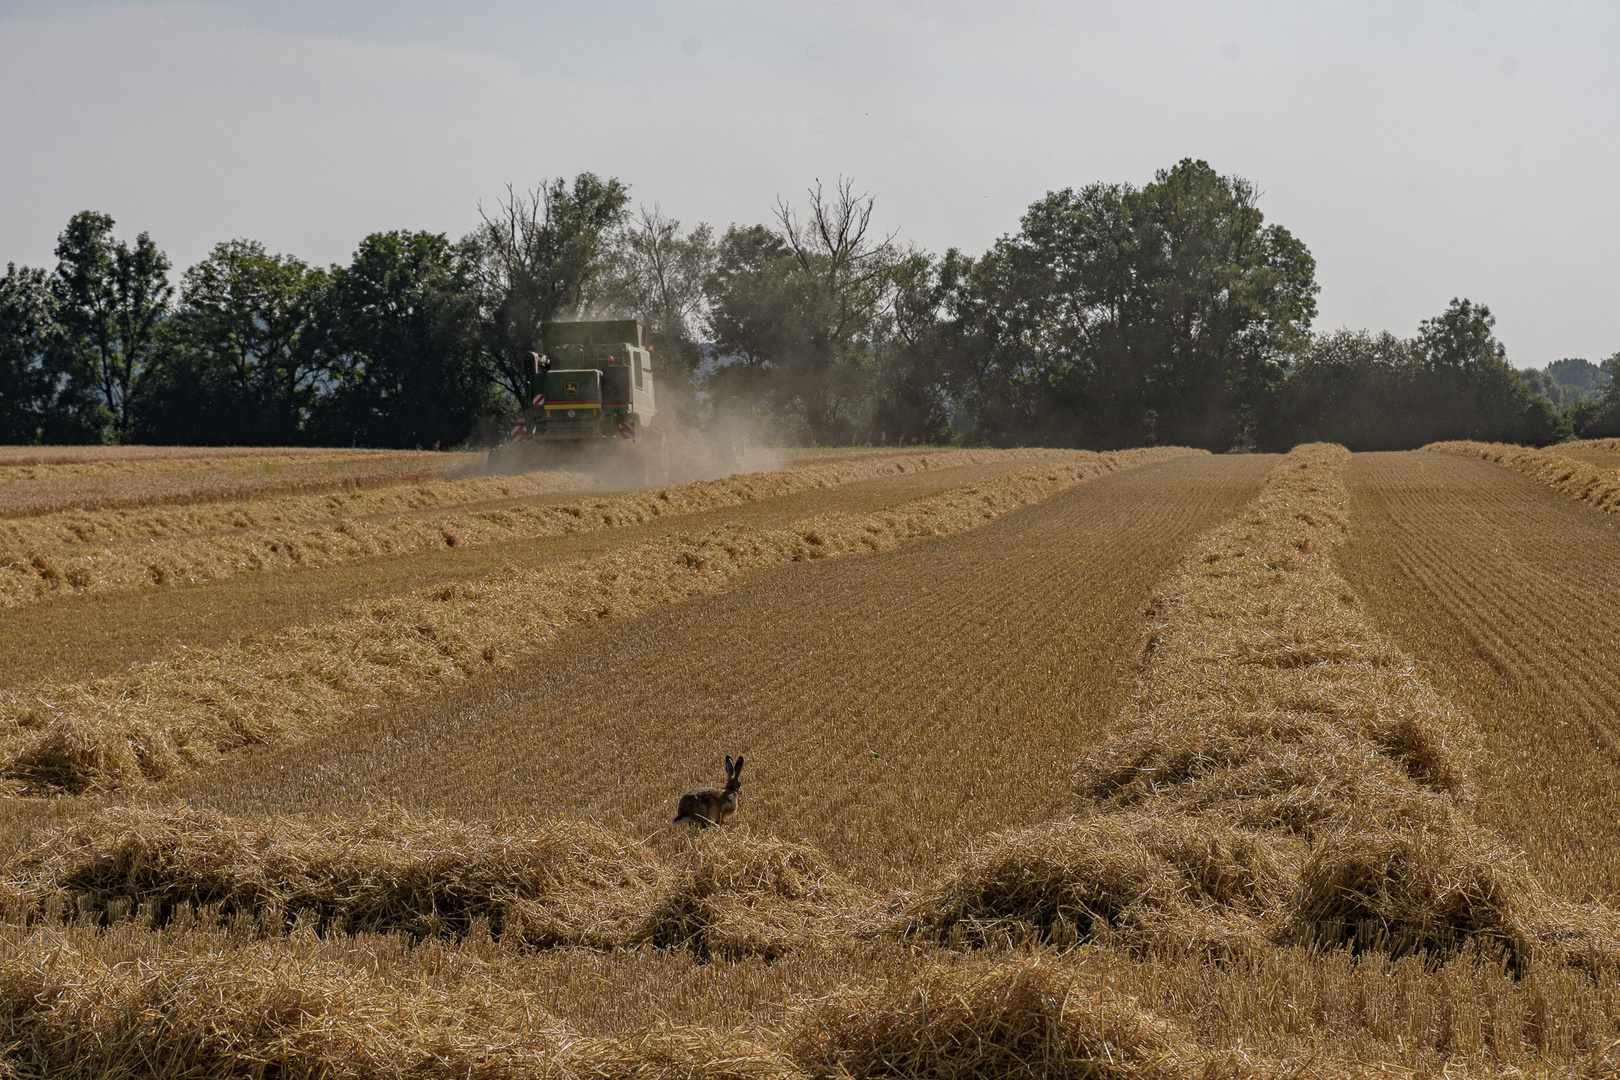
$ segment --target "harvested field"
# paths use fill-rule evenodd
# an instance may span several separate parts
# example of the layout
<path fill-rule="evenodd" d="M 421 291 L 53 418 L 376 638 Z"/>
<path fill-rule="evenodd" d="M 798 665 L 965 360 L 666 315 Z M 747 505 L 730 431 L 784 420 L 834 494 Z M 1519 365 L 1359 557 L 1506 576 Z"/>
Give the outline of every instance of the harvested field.
<path fill-rule="evenodd" d="M 1572 944 L 1563 921 L 1571 912 L 1552 901 L 1498 839 L 1469 820 L 1479 739 L 1470 721 L 1435 692 L 1408 657 L 1379 635 L 1330 560 L 1345 534 L 1343 469 L 1350 455 L 1338 447 L 1302 447 L 1287 456 L 1247 513 L 1198 542 L 1156 601 L 1150 660 L 1114 739 L 1083 759 L 1076 788 L 1102 816 L 1091 823 L 1060 823 L 997 837 L 949 875 L 944 891 L 923 898 L 918 929 L 937 934 L 1040 934 L 1056 942 L 1094 935 L 1100 927 L 1137 948 L 1170 946 L 1221 956 L 1242 954 L 1260 941 L 1322 943 L 1444 955 L 1475 942 L 1503 952 L 1517 969 L 1542 952 L 1587 964 L 1592 949 L 1611 947 L 1616 919 L 1604 908 L 1584 913 L 1590 937 Z"/>
<path fill-rule="evenodd" d="M 1235 971 L 1175 958 L 1144 966 L 1102 948 L 981 959 L 948 953 L 919 954 L 880 945 L 854 957 L 828 954 L 717 965 L 652 947 L 596 956 L 567 950 L 531 955 L 479 934 L 455 944 L 418 943 L 400 935 L 316 935 L 308 922 L 279 938 L 204 910 L 156 935 L 132 921 L 112 928 L 0 928 L 0 1002 L 11 1038 L 5 1053 L 12 1068 L 29 1075 L 117 1075 L 122 1061 L 152 1062 L 142 1075 L 259 1076 L 273 1063 L 280 1074 L 346 1077 L 665 1076 L 709 1078 L 830 1076 L 1117 1077 L 1365 1077 L 1549 1075 L 1549 1064 L 1572 1063 L 1556 1075 L 1605 1075 L 1614 986 L 1541 974 L 1515 981 L 1485 962 L 1461 962 L 1446 970 L 1447 997 L 1433 995 L 1437 979 L 1419 963 L 1283 952 Z M 1520 1051 L 1513 1038 L 1549 1001 L 1575 1006 L 1544 1018 L 1544 1054 Z M 1443 1051 L 1417 1043 L 1442 1031 Z"/>
<path fill-rule="evenodd" d="M 1473 442 L 1446 442 L 1429 445 L 1425 450 L 1478 458 L 1493 462 L 1528 476 L 1566 496 L 1612 513 L 1620 512 L 1620 461 L 1602 467 L 1590 459 L 1606 457 L 1609 451 L 1591 449 L 1570 453 L 1562 445 L 1555 450 Z M 1618 440 L 1602 440 L 1608 444 Z"/>
<path fill-rule="evenodd" d="M 186 505 L 370 490 L 395 485 L 427 482 L 481 471 L 481 456 L 427 451 L 321 450 L 234 448 L 69 447 L 63 448 L 0 447 L 0 519 L 14 519 L 74 510 L 93 511 Z"/>
<path fill-rule="evenodd" d="M 586 491 L 596 486 L 589 475 L 577 473 L 534 473 L 511 477 L 483 477 L 418 484 L 396 483 L 380 490 L 341 492 L 332 494 L 199 503 L 155 509 L 73 510 L 0 522 L 0 546 L 18 550 L 103 544 L 121 540 L 193 537 L 303 524 L 515 500 L 541 495 Z"/>
<path fill-rule="evenodd" d="M 816 461 L 792 470 L 741 475 L 660 489 L 567 500 L 523 498 L 578 487 L 583 478 L 574 475 L 471 479 L 417 487 L 404 492 L 309 499 L 181 512 L 78 511 L 0 527 L 0 607 L 30 604 L 45 598 L 215 581 L 246 574 L 308 567 L 317 569 L 368 559 L 541 538 L 645 523 L 656 518 L 746 503 L 880 476 L 982 464 L 1010 458 L 1057 462 L 1078 460 L 1066 452 L 938 451 L 919 454 L 885 454 Z"/>
<path fill-rule="evenodd" d="M 245 745 L 282 742 L 304 736 L 332 714 L 376 707 L 512 662 L 516 642 L 532 649 L 573 623 L 626 616 L 721 589 L 737 574 L 792 562 L 887 550 L 914 538 L 963 532 L 1095 476 L 1191 452 L 1167 449 L 1068 455 L 1068 460 L 962 488 L 898 509 L 863 515 L 833 514 L 809 519 L 790 529 L 764 531 L 734 524 L 700 535 L 672 537 L 566 569 L 502 572 L 481 583 L 447 586 L 350 610 L 341 618 L 269 638 L 193 654 L 87 684 L 35 686 L 0 696 L 0 772 L 19 792 L 78 791 L 163 779 Z"/>
<path fill-rule="evenodd" d="M 0 672 L 0 689 L 43 681 L 79 681 L 173 654 L 181 645 L 193 651 L 340 616 L 348 604 L 397 596 L 427 587 L 477 580 L 511 566 L 526 570 L 598 556 L 650 540 L 737 523 L 768 529 L 784 528 L 802 519 L 837 510 L 874 513 L 1029 467 L 1031 458 L 999 456 L 984 464 L 899 473 L 680 515 L 663 515 L 645 522 L 478 547 L 465 546 L 368 559 L 335 566 L 239 575 L 218 581 L 177 588 L 59 596 L 47 602 L 11 609 L 0 623 L 0 646 L 9 662 Z"/>
<path fill-rule="evenodd" d="M 1105 727 L 1142 647 L 1141 607 L 1185 543 L 1252 497 L 1270 460 L 1198 455 L 1101 477 L 976 530 L 865 559 L 794 564 L 730 590 L 621 625 L 614 621 L 574 629 L 552 649 L 520 655 L 508 671 L 475 677 L 455 692 L 341 727 L 301 748 L 247 759 L 177 786 L 183 797 L 239 815 L 341 809 L 366 794 L 473 818 L 504 811 L 598 822 L 642 838 L 668 824 L 679 790 L 718 779 L 724 754 L 748 754 L 743 827 L 813 842 L 858 882 L 887 886 L 920 884 L 976 837 L 1019 822 L 1033 824 L 1066 810 L 1073 757 Z M 1000 749 L 994 762 L 978 749 L 992 743 Z"/>
<path fill-rule="evenodd" d="M 1360 456 L 1309 446 L 1290 455 L 1062 460 L 887 477 L 528 543 L 505 570 L 493 546 L 34 605 L 14 615 L 230 595 L 329 578 L 334 598 L 367 566 L 415 587 L 97 682 L 35 681 L 14 689 L 13 789 L 84 793 L 0 801 L 0 1000 L 9 1035 L 0 1069 L 21 1075 L 736 1077 L 1197 1077 L 1614 1075 L 1620 1068 L 1620 923 L 1606 893 L 1561 881 L 1601 810 L 1503 754 L 1546 735 L 1466 688 L 1402 619 L 1432 603 L 1403 543 L 1431 552 L 1471 586 L 1524 566 L 1526 587 L 1601 589 L 1517 534 L 1538 528 L 1611 567 L 1616 519 L 1494 463 L 1438 453 Z M 740 810 L 722 829 L 669 828 L 679 791 L 717 781 L 723 754 L 747 754 Z M 1481 624 L 1521 648 L 1535 625 L 1502 604 Z M 1602 648 L 1553 620 L 1541 656 L 1572 671 L 1557 649 Z M 1568 862 L 1521 839 L 1557 829 Z M 168 738 L 176 769 L 145 771 Z"/>
<path fill-rule="evenodd" d="M 1513 470 L 1450 454 L 1358 454 L 1347 474 L 1353 526 L 1342 556 L 1343 572 L 1381 626 L 1423 665 L 1430 680 L 1473 715 L 1487 748 L 1476 764 L 1477 817 L 1526 853 L 1541 882 L 1565 897 L 1620 905 L 1620 838 L 1613 795 L 1620 782 L 1620 526 L 1615 516 L 1575 502 Z"/>
<path fill-rule="evenodd" d="M 185 1031 L 206 1026 L 228 1042 L 220 1067 L 254 1052 L 241 1046 L 301 1014 L 338 1036 L 362 1035 L 363 1020 L 431 1008 L 444 1026 L 515 1048 L 551 1030 L 581 1041 L 666 1038 L 693 1063 L 727 1045 L 777 1070 L 818 1074 L 837 1063 L 859 1075 L 886 1074 L 871 1058 L 910 1061 L 894 1074 L 1019 1075 L 1017 1061 L 1061 1060 L 1049 1075 L 1174 1075 L 1282 1075 L 1320 1058 L 1323 1075 L 1354 1075 L 1350 1062 L 1387 1060 L 1396 1049 L 1409 1067 L 1478 1076 L 1479 1065 L 1586 1060 L 1603 1053 L 1620 1018 L 1620 990 L 1612 971 L 1543 966 L 1513 976 L 1492 956 L 1465 952 L 1437 972 L 1422 959 L 1255 945 L 1220 967 L 1182 949 L 1135 957 L 1109 937 L 1059 951 L 984 942 L 974 949 L 898 946 L 884 929 L 894 905 L 842 881 L 812 849 L 727 829 L 655 851 L 594 827 L 509 818 L 466 824 L 393 810 L 357 818 L 238 820 L 170 806 L 93 816 L 5 867 L 12 895 L 0 936 L 0 1006 L 35 1047 L 111 1033 L 69 1003 L 119 1016 L 122 971 L 141 975 L 142 999 Z M 275 971 L 297 973 L 279 986 L 304 988 L 285 1009 L 267 1008 Z M 1218 862 L 1181 841 L 1157 842 L 1185 866 Z M 221 984 L 234 970 L 239 990 Z M 1226 890 L 1247 891 L 1240 876 Z"/>
<path fill-rule="evenodd" d="M 1620 469 L 1620 438 L 1584 440 L 1556 445 L 1555 452 L 1606 469 Z"/>

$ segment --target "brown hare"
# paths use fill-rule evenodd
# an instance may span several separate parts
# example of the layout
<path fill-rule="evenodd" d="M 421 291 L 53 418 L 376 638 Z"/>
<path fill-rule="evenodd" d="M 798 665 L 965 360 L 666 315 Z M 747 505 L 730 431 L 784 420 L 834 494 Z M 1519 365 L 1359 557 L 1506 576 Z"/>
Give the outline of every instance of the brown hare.
<path fill-rule="evenodd" d="M 730 755 L 725 758 L 727 781 L 723 788 L 703 788 L 690 791 L 681 796 L 678 806 L 678 813 L 671 823 L 696 822 L 702 829 L 711 824 L 718 824 L 735 811 L 740 791 L 740 775 L 745 759 L 739 754 L 734 764 Z"/>

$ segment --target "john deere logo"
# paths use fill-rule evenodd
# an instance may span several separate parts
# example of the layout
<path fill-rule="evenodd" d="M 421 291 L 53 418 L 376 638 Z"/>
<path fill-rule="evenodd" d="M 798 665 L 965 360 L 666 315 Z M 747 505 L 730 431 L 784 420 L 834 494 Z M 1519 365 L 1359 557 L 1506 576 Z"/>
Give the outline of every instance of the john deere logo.
<path fill-rule="evenodd" d="M 567 394 L 578 394 L 578 384 L 574 381 L 567 381 L 564 385 L 564 392 Z"/>

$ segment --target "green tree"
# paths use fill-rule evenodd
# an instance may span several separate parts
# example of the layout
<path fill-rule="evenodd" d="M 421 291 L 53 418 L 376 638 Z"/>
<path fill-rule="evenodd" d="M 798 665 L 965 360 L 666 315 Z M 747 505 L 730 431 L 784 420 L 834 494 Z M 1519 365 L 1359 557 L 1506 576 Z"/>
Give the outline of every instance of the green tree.
<path fill-rule="evenodd" d="M 166 277 L 171 265 L 146 232 L 139 233 L 133 247 L 112 237 L 114 220 L 107 215 L 86 210 L 73 216 L 58 240 L 55 285 L 61 307 L 60 320 L 66 332 L 73 378 L 95 390 L 112 436 L 122 441 L 130 431 L 135 402 L 153 365 L 159 326 L 168 313 L 173 288 Z"/>
<path fill-rule="evenodd" d="M 1578 386 L 1561 383 L 1545 370 L 1528 369 L 1518 371 L 1518 375 L 1533 396 L 1544 399 L 1556 410 L 1560 412 L 1590 400 L 1594 395 Z"/>
<path fill-rule="evenodd" d="M 1431 441 L 1423 437 L 1424 407 L 1414 395 L 1421 361 L 1416 344 L 1384 331 L 1378 334 L 1343 329 L 1316 337 L 1300 354 L 1262 409 L 1259 444 L 1264 449 L 1282 452 L 1297 444 L 1314 441 L 1338 442 L 1355 451 L 1407 449 Z"/>
<path fill-rule="evenodd" d="M 1414 396 L 1425 414 L 1423 422 L 1413 426 L 1427 436 L 1424 440 L 1469 439 L 1543 445 L 1553 439 L 1557 420 L 1549 403 L 1534 397 L 1507 362 L 1505 346 L 1494 337 L 1495 320 L 1487 306 L 1455 297 L 1443 314 L 1422 321 L 1416 342 L 1421 368 Z"/>
<path fill-rule="evenodd" d="M 1453 300 L 1445 313 L 1424 321 L 1415 339 L 1402 340 L 1390 335 L 1343 330 L 1319 337 L 1300 353 L 1263 411 L 1260 443 L 1265 449 L 1284 450 L 1302 441 L 1337 441 L 1356 451 L 1411 449 L 1438 440 L 1467 439 L 1542 445 L 1556 437 L 1557 418 L 1548 402 L 1532 395 L 1520 373 L 1507 366 L 1505 348 L 1494 336 L 1494 319 L 1486 307 L 1464 300 Z"/>
<path fill-rule="evenodd" d="M 269 254 L 259 241 L 234 240 L 221 243 L 183 276 L 177 310 L 166 327 L 164 359 L 142 411 L 142 424 L 156 442 L 178 439 L 215 443 L 286 444 L 302 441 L 327 362 L 319 311 L 332 281 L 328 273 L 290 256 Z"/>
<path fill-rule="evenodd" d="M 83 442 L 96 437 L 95 405 L 65 372 L 65 334 L 58 318 L 60 304 L 45 270 L 8 265 L 4 277 L 0 277 L 0 401 L 0 443 Z"/>
<path fill-rule="evenodd" d="M 829 194 L 818 181 L 808 192 L 809 200 L 803 219 L 789 203 L 779 200 L 776 212 L 778 232 L 792 257 L 793 284 L 800 297 L 801 335 L 780 355 L 812 438 L 826 445 L 848 441 L 855 433 L 875 350 L 892 309 L 894 270 L 900 255 L 891 238 L 874 235 L 870 224 L 876 201 L 870 194 L 856 195 L 852 178 L 840 178 Z"/>
<path fill-rule="evenodd" d="M 704 378 L 704 387 L 716 412 L 731 418 L 746 417 L 757 422 L 772 438 L 787 442 L 808 438 L 801 415 L 795 408 L 795 388 L 783 374 L 783 358 L 793 347 L 802 330 L 802 301 L 794 281 L 794 260 L 783 239 L 762 225 L 733 226 L 718 241 L 715 265 L 705 288 L 711 301 L 707 334 L 717 361 Z"/>
<path fill-rule="evenodd" d="M 1545 369 L 1546 375 L 1559 384 L 1594 393 L 1601 393 L 1610 380 L 1602 366 L 1580 358 L 1564 358 L 1548 364 Z"/>
<path fill-rule="evenodd" d="M 463 442 L 476 422 L 496 408 L 496 389 L 479 357 L 479 305 L 470 267 L 476 253 L 452 244 L 440 233 L 397 231 L 370 235 L 362 241 L 349 267 L 334 269 L 322 312 L 335 359 L 330 374 L 336 385 L 331 395 L 321 401 L 313 426 L 319 441 L 393 447 L 447 447 Z"/>
<path fill-rule="evenodd" d="M 817 183 L 803 215 L 784 201 L 777 204 L 775 228 L 730 229 L 720 244 L 715 273 L 711 277 L 711 338 L 722 364 L 709 380 L 723 400 L 750 388 L 778 432 L 828 444 L 845 443 L 866 426 L 870 405 L 868 395 L 875 354 L 892 312 L 894 269 L 900 256 L 890 237 L 879 237 L 872 232 L 873 197 L 855 192 L 853 181 L 841 178 L 830 193 Z"/>
<path fill-rule="evenodd" d="M 1251 182 L 1219 175 L 1205 162 L 1184 160 L 1140 190 L 1125 184 L 1098 184 L 1051 193 L 1028 209 L 1018 234 L 1000 240 L 984 258 L 962 268 L 950 306 L 957 322 L 953 365 L 973 387 L 975 435 L 990 442 L 1041 440 L 1100 448 L 1173 441 L 1223 450 L 1253 432 L 1259 409 L 1308 335 L 1315 308 L 1314 259 L 1286 228 L 1265 223 Z"/>
<path fill-rule="evenodd" d="M 608 267 L 613 234 L 625 219 L 629 190 L 619 181 L 581 172 L 569 186 L 560 176 L 519 197 L 508 185 L 508 194 L 492 215 L 481 212 L 482 224 L 463 241 L 472 256 L 469 268 L 480 315 L 478 343 L 491 378 L 506 389 L 516 404 L 526 404 L 529 353 L 539 348 L 541 322 L 582 316 L 591 305 Z"/>
<path fill-rule="evenodd" d="M 1601 370 L 1604 377 L 1600 382 L 1600 391 L 1596 399 L 1572 410 L 1566 418 L 1569 435 L 1580 438 L 1620 438 L 1620 351 L 1601 363 Z"/>
<path fill-rule="evenodd" d="M 897 261 L 892 270 L 894 297 L 888 329 L 878 340 L 873 387 L 873 409 L 868 422 L 867 441 L 922 443 L 943 443 L 951 437 L 949 384 L 944 360 L 948 349 L 943 314 L 948 288 L 943 275 L 944 261 L 913 251 Z"/>
<path fill-rule="evenodd" d="M 1137 271 L 1149 285 L 1145 332 L 1150 344 L 1149 398 L 1163 441 L 1223 449 L 1253 429 L 1253 416 L 1262 399 L 1283 376 L 1289 356 L 1305 343 L 1315 312 L 1314 260 L 1301 242 L 1282 226 L 1265 226 L 1254 185 L 1245 179 L 1221 177 L 1203 161 L 1186 160 L 1163 172 L 1135 198 L 1132 215 Z"/>

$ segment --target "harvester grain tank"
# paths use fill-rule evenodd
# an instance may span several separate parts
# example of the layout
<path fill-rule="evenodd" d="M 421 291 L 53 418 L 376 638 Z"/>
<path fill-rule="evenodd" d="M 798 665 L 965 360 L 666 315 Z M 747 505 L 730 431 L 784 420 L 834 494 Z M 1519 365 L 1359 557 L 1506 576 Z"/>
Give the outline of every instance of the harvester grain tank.
<path fill-rule="evenodd" d="M 542 352 L 531 360 L 529 407 L 526 411 L 527 438 L 548 441 L 567 441 L 606 438 L 635 439 L 656 413 L 653 389 L 652 354 L 646 346 L 643 326 L 634 320 L 542 323 Z"/>
<path fill-rule="evenodd" d="M 546 322 L 541 327 L 541 352 L 531 354 L 524 422 L 511 430 L 509 442 L 491 453 L 491 466 L 499 472 L 504 464 L 535 468 L 571 451 L 606 452 L 612 440 L 637 441 L 658 433 L 648 425 L 656 414 L 651 350 L 647 346 L 643 327 L 635 319 L 580 322 Z"/>

